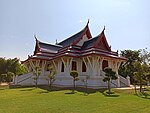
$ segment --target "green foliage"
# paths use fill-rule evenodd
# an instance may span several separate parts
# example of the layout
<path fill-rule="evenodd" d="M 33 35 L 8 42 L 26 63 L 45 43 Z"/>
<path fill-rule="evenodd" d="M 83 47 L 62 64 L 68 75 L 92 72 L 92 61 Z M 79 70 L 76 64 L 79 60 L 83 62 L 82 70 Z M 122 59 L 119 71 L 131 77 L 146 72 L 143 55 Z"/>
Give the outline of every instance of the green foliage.
<path fill-rule="evenodd" d="M 145 75 L 148 81 L 150 81 L 150 71 L 149 73 L 145 73 Z"/>
<path fill-rule="evenodd" d="M 7 60 L 4 58 L 0 58 L 0 75 L 4 73 L 6 73 L 6 69 L 7 71 L 6 67 L 7 68 L 6 66 Z"/>
<path fill-rule="evenodd" d="M 51 91 L 51 87 L 54 81 L 55 81 L 55 77 L 57 73 L 56 69 L 51 65 L 50 64 L 48 68 L 49 70 L 49 74 L 46 76 L 49 78 L 45 79 L 49 82 L 48 83 Z"/>
<path fill-rule="evenodd" d="M 117 79 L 116 72 L 112 70 L 112 68 L 107 67 L 104 69 L 105 75 L 106 77 L 104 78 L 108 78 L 107 81 L 110 80 L 116 80 Z"/>
<path fill-rule="evenodd" d="M 105 76 L 103 80 L 104 82 L 108 82 L 108 90 L 109 92 L 107 93 L 111 94 L 110 89 L 111 89 L 110 82 L 112 80 L 116 80 L 117 79 L 116 72 L 112 70 L 112 68 L 107 67 L 105 69 L 104 68 Z"/>
<path fill-rule="evenodd" d="M 136 86 L 136 84 L 140 85 L 140 92 L 144 91 L 142 89 L 142 85 L 146 84 L 147 82 L 145 74 L 146 69 L 146 65 L 144 63 L 143 65 L 139 62 L 135 62 L 134 64 L 133 62 L 134 69 L 133 78 L 133 82 Z"/>
<path fill-rule="evenodd" d="M 17 70 L 16 74 L 18 75 L 22 75 L 26 73 L 27 73 L 27 69 L 26 68 L 23 64 L 19 64 Z"/>
<path fill-rule="evenodd" d="M 136 62 L 140 62 L 141 63 L 143 61 L 141 57 L 141 50 L 123 50 L 125 51 L 121 51 L 121 56 L 126 57 L 128 59 L 126 63 L 124 64 L 122 63 L 118 71 L 119 75 L 121 75 L 125 77 L 130 76 L 131 82 L 132 84 L 134 82 L 133 77 L 133 73 L 136 71 L 134 67 L 134 63 Z"/>
<path fill-rule="evenodd" d="M 36 71 L 33 71 L 33 75 L 34 77 L 33 78 L 36 86 L 36 88 L 38 84 L 38 80 L 41 73 L 41 68 L 39 66 L 35 66 L 34 69 Z"/>
<path fill-rule="evenodd" d="M 70 72 L 70 75 L 75 79 L 77 76 L 78 78 L 78 72 L 74 70 Z"/>
<path fill-rule="evenodd" d="M 75 85 L 75 81 L 79 80 L 78 75 L 79 75 L 77 71 L 74 70 L 70 72 L 70 76 L 74 77 L 73 78 L 73 92 L 74 94 L 75 87 L 76 83 Z"/>
<path fill-rule="evenodd" d="M 143 63 L 145 64 L 149 64 L 150 66 L 150 52 L 147 51 L 147 48 L 139 50 L 141 51 L 141 52 L 140 56 Z"/>
<path fill-rule="evenodd" d="M 12 81 L 13 77 L 14 75 L 15 77 L 15 74 L 11 72 L 6 72 L 8 73 L 1 74 L 2 78 L 3 78 L 1 82 L 6 82 L 10 83 Z"/>
<path fill-rule="evenodd" d="M 148 79 L 146 73 L 150 73 L 150 67 L 149 69 L 150 65 L 149 63 L 150 61 L 150 52 L 149 52 L 145 49 L 141 49 L 143 50 L 133 51 L 131 50 L 127 50 L 121 51 L 121 55 L 127 58 L 128 58 L 128 60 L 124 65 L 122 64 L 119 69 L 119 74 L 125 77 L 128 75 L 129 77 L 130 75 L 131 84 L 134 84 L 135 88 L 135 93 L 136 91 L 136 85 L 140 85 L 140 93 L 142 90 L 142 85 L 145 85 L 148 81 Z"/>
<path fill-rule="evenodd" d="M 8 81 L 8 77 L 5 76 L 5 73 L 6 75 L 9 71 L 10 72 L 14 73 L 14 76 L 17 75 L 23 74 L 27 72 L 23 64 L 20 64 L 20 62 L 18 58 L 9 59 L 1 58 L 0 59 L 0 82 L 7 82 Z M 12 80 L 11 78 L 10 80 Z"/>
<path fill-rule="evenodd" d="M 137 61 L 141 62 L 140 53 L 142 51 L 138 50 L 139 51 L 135 50 L 123 50 L 125 51 L 121 51 L 121 55 L 126 58 L 128 58 L 127 64 L 131 64 L 132 62 L 136 62 Z"/>
<path fill-rule="evenodd" d="M 84 95 L 88 94 L 87 93 L 87 91 L 88 79 L 90 79 L 90 76 L 88 75 L 86 75 L 85 78 L 81 79 L 81 80 L 84 84 L 86 91 L 85 90 Z"/>

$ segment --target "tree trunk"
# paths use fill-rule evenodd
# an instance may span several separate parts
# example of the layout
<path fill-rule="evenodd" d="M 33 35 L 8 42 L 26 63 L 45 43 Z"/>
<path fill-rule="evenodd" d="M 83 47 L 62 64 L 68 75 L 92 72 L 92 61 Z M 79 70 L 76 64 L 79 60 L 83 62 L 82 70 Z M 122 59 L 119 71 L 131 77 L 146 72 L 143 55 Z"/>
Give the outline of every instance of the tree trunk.
<path fill-rule="evenodd" d="M 52 82 L 50 78 L 50 92 L 52 89 L 51 85 L 52 87 Z"/>
<path fill-rule="evenodd" d="M 37 87 L 37 78 L 36 80 L 36 89 Z"/>
<path fill-rule="evenodd" d="M 137 84 L 134 84 L 135 94 L 137 94 L 136 85 Z"/>
<path fill-rule="evenodd" d="M 50 85 L 50 83 L 48 79 L 47 78 L 48 84 L 49 87 Z"/>
<path fill-rule="evenodd" d="M 141 76 L 143 75 L 140 75 L 140 92 L 142 92 L 142 77 Z"/>
<path fill-rule="evenodd" d="M 38 82 L 38 77 L 36 75 L 36 82 L 35 80 L 36 84 L 36 88 L 37 88 Z"/>
<path fill-rule="evenodd" d="M 110 79 L 108 82 L 108 92 L 110 96 Z"/>
<path fill-rule="evenodd" d="M 73 94 L 75 90 L 75 78 L 73 81 Z"/>

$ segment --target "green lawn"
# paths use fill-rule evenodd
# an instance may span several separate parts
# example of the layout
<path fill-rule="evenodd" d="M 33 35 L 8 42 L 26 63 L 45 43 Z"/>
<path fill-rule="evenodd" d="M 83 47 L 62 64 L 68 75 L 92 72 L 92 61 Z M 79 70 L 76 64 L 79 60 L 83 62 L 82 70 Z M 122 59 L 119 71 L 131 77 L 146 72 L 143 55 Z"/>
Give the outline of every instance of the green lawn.
<path fill-rule="evenodd" d="M 0 113 L 150 113 L 150 91 L 147 91 L 147 97 L 134 95 L 134 92 L 130 90 L 115 90 L 115 92 L 117 92 L 110 96 L 106 95 L 106 93 L 103 93 L 98 91 L 94 92 L 94 91 L 89 94 L 90 95 L 85 96 L 83 92 L 77 90 L 75 94 L 70 94 L 71 90 L 61 90 L 49 92 L 48 91 L 41 88 L 36 88 L 32 87 L 26 88 L 13 88 L 15 89 L 3 88 L 1 86 L 0 91 Z"/>

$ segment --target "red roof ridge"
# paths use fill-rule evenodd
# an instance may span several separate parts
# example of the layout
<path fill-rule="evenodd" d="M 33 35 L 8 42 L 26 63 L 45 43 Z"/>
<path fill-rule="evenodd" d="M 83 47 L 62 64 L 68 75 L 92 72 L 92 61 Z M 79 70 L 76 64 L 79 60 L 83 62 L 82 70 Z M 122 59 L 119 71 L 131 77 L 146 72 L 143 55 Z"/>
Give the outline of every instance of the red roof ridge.
<path fill-rule="evenodd" d="M 88 21 L 86 25 L 81 31 L 83 31 L 83 32 L 79 39 L 78 39 L 71 44 L 75 45 L 81 40 L 85 33 L 86 35 L 86 32 L 88 36 L 86 37 L 89 39 L 93 38 L 92 37 L 89 27 L 89 18 Z"/>
<path fill-rule="evenodd" d="M 37 38 L 35 34 L 34 37 L 36 41 L 35 50 L 34 51 L 34 55 L 38 52 L 40 52 L 39 40 Z"/>
<path fill-rule="evenodd" d="M 98 45 L 102 39 L 103 40 L 104 40 L 103 44 L 105 45 L 107 50 L 110 51 L 111 51 L 111 49 L 108 44 L 104 31 L 105 31 L 105 25 L 101 33 L 97 36 L 95 37 L 98 37 L 97 41 L 94 43 L 93 43 L 92 47 L 99 48 Z"/>

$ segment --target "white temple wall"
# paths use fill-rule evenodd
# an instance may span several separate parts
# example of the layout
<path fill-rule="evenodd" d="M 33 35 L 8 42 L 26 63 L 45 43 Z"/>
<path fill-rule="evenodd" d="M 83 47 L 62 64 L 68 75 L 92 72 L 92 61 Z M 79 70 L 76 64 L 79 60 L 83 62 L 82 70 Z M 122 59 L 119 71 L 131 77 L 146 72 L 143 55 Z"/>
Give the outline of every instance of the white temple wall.
<path fill-rule="evenodd" d="M 112 58 L 107 58 L 96 56 L 87 56 L 89 57 L 80 58 L 80 59 L 68 57 L 64 57 L 60 59 L 56 59 L 53 61 L 46 61 L 48 62 L 42 61 L 41 62 L 39 61 L 31 60 L 31 61 L 27 63 L 25 63 L 29 65 L 28 67 L 29 73 L 31 69 L 33 71 L 34 71 L 33 67 L 36 66 L 41 66 L 42 70 L 42 73 L 39 79 L 38 84 L 48 84 L 46 78 L 49 72 L 48 70 L 47 72 L 47 65 L 50 64 L 54 66 L 56 68 L 57 72 L 56 79 L 54 83 L 54 85 L 63 86 L 67 86 L 72 87 L 73 79 L 70 75 L 70 73 L 72 66 L 72 61 L 76 61 L 77 63 L 77 70 L 79 74 L 79 81 L 76 82 L 77 86 L 84 86 L 83 78 L 85 80 L 87 75 L 91 77 L 88 80 L 88 87 L 95 87 L 93 88 L 100 87 L 107 87 L 107 83 L 102 81 L 104 77 L 104 73 L 102 70 L 102 64 L 103 60 L 108 60 L 108 66 L 114 70 L 118 74 L 118 70 L 121 62 L 120 60 L 110 59 Z M 22 76 L 18 76 L 18 78 L 15 78 L 18 80 L 18 84 L 27 85 L 35 85 L 33 78 L 32 79 L 33 73 L 32 75 L 31 72 L 28 76 L 31 76 L 32 77 L 28 79 L 24 81 L 23 80 L 27 78 L 27 76 L 26 74 L 23 79 L 23 74 Z M 120 81 L 123 80 L 125 83 L 126 79 L 121 78 L 123 79 L 120 79 L 120 76 L 118 75 L 118 79 L 112 82 L 114 83 L 110 84 L 113 86 L 111 87 L 120 87 Z M 82 72 L 82 62 L 84 62 L 86 66 L 86 72 Z M 61 67 L 63 61 L 64 65 L 64 72 L 61 72 Z M 21 81 L 23 82 L 20 82 Z"/>

